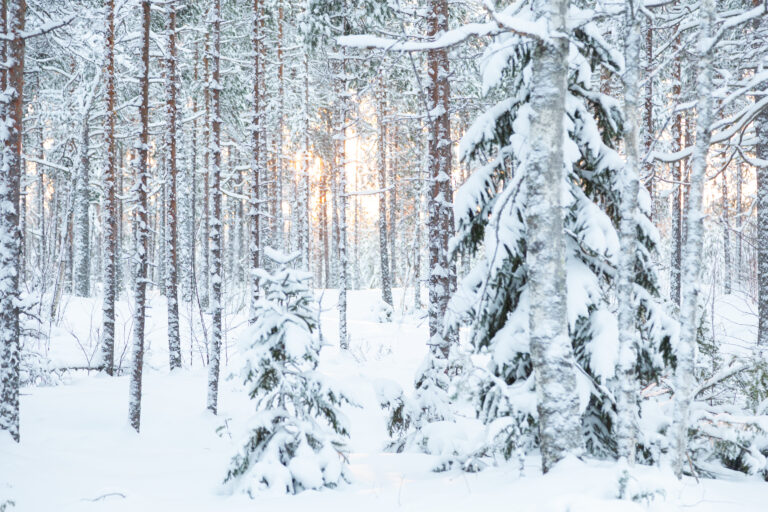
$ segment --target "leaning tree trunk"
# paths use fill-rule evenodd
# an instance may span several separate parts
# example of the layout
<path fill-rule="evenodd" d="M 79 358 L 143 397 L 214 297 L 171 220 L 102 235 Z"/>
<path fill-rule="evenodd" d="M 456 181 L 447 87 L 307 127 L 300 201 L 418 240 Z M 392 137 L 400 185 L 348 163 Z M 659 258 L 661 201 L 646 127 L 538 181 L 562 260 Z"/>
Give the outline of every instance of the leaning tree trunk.
<path fill-rule="evenodd" d="M 105 202 L 103 215 L 104 267 L 103 324 L 102 333 L 101 366 L 108 375 L 113 375 L 114 369 L 115 322 L 115 304 L 117 292 L 117 235 L 118 223 L 116 197 L 116 163 L 117 151 L 115 135 L 115 90 L 116 86 L 114 54 L 115 36 L 115 0 L 108 0 L 107 10 L 106 57 L 106 92 L 107 96 L 105 136 L 107 148 L 107 162 L 104 179 Z"/>
<path fill-rule="evenodd" d="M 146 289 L 148 273 L 148 242 L 149 238 L 147 192 L 148 187 L 149 127 L 149 75 L 150 62 L 149 57 L 151 10 L 151 0 L 142 0 L 143 25 L 142 30 L 143 34 L 141 55 L 142 75 L 140 79 L 141 93 L 139 112 L 141 126 L 136 177 L 136 183 L 134 189 L 136 203 L 134 209 L 134 238 L 136 246 L 134 279 L 135 301 L 133 333 L 133 360 L 131 374 L 129 404 L 129 420 L 132 427 L 139 433 L 140 426 L 145 326 L 146 298 Z"/>
<path fill-rule="evenodd" d="M 712 88 L 712 48 L 706 49 L 714 31 L 715 0 L 703 0 L 700 9 L 699 45 L 701 49 L 698 56 L 696 93 L 698 98 L 696 111 L 698 115 L 695 145 L 692 155 L 687 203 L 686 232 L 683 253 L 680 328 L 680 336 L 676 352 L 677 360 L 675 375 L 674 414 L 674 458 L 673 465 L 676 475 L 680 478 L 687 459 L 687 448 L 690 405 L 694 397 L 695 377 L 695 351 L 697 327 L 697 307 L 699 292 L 699 273 L 701 266 L 703 243 L 703 217 L 702 213 L 703 191 L 711 133 L 710 129 L 713 113 Z"/>
<path fill-rule="evenodd" d="M 563 166 L 564 123 L 567 71 L 568 39 L 559 35 L 548 44 L 537 42 L 533 56 L 531 106 L 530 146 L 525 179 L 527 198 L 526 226 L 528 230 L 526 263 L 530 305 L 529 322 L 531 356 L 535 377 L 540 426 L 539 430 L 543 472 L 547 471 L 568 454 L 579 453 L 582 447 L 581 426 L 576 389 L 576 373 L 567 320 L 565 245 L 561 199 L 564 185 Z M 539 14 L 547 20 L 551 35 L 567 32 L 565 21 L 569 0 L 550 0 L 538 3 Z"/>
<path fill-rule="evenodd" d="M 8 31 L 10 39 L 7 44 L 7 60 L 11 64 L 4 77 L 2 86 L 10 94 L 0 103 L 1 115 L 9 129 L 2 133 L 2 164 L 8 170 L 0 174 L 0 268 L 0 355 L 0 430 L 6 430 L 17 443 L 20 439 L 19 415 L 20 360 L 19 291 L 19 279 L 21 248 L 21 236 L 18 225 L 21 166 L 23 103 L 23 81 L 25 42 L 22 36 L 25 18 L 25 0 L 12 1 L 8 11 Z M 3 21 L 5 26 L 6 12 L 3 8 Z"/>
<path fill-rule="evenodd" d="M 177 116 L 176 25 L 176 6 L 172 3 L 168 8 L 168 56 L 166 82 L 167 103 L 166 108 L 166 139 L 165 143 L 167 152 L 166 160 L 168 173 L 166 187 L 166 231 L 165 235 L 166 261 L 165 269 L 166 273 L 167 319 L 168 329 L 169 364 L 171 370 L 182 367 L 179 319 L 178 296 L 178 273 L 177 250 L 178 241 L 177 224 Z"/>
<path fill-rule="evenodd" d="M 222 196 L 220 183 L 221 177 L 221 149 L 220 62 L 221 9 L 220 0 L 214 0 L 213 13 L 212 53 L 211 57 L 212 71 L 209 85 L 210 91 L 212 115 L 211 124 L 211 135 L 210 202 L 211 206 L 210 217 L 210 279 L 211 285 L 210 308 L 212 317 L 211 340 L 209 355 L 209 367 L 207 408 L 216 415 L 217 407 L 220 367 L 220 358 L 222 334 L 222 223 L 221 210 Z"/>

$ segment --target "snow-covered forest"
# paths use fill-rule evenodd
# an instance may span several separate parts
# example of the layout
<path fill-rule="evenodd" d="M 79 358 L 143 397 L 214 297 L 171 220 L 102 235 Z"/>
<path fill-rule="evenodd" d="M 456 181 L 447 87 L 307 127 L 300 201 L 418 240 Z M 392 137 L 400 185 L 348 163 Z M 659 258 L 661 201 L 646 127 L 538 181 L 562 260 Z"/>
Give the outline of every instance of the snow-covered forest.
<path fill-rule="evenodd" d="M 2 0 L 0 38 L 0 511 L 281 510 L 764 511 L 768 500 L 768 1 L 752 0 Z"/>

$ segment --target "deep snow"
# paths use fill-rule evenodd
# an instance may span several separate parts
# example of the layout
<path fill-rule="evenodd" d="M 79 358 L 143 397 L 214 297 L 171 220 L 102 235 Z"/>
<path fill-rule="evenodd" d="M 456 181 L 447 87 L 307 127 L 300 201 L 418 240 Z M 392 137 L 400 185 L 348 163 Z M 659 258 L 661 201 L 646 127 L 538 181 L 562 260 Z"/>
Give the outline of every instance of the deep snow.
<path fill-rule="evenodd" d="M 321 372 L 342 385 L 362 407 L 345 409 L 353 425 L 349 442 L 352 483 L 335 490 L 309 491 L 296 496 L 260 495 L 253 501 L 243 494 L 227 495 L 221 485 L 230 458 L 241 447 L 241 429 L 252 408 L 237 379 L 223 380 L 218 418 L 205 411 L 206 373 L 200 361 L 200 346 L 190 346 L 189 312 L 182 306 L 185 370 L 168 373 L 164 300 L 154 295 L 151 302 L 144 384 L 141 434 L 134 433 L 127 424 L 128 377 L 109 378 L 93 372 L 68 372 L 59 386 L 24 388 L 22 398 L 21 443 L 17 445 L 0 435 L 0 511 L 5 500 L 16 501 L 9 510 L 44 512 L 87 511 L 199 511 L 276 510 L 437 511 L 492 510 L 586 512 L 635 510 L 764 511 L 768 505 L 768 484 L 754 479 L 678 481 L 665 469 L 641 467 L 634 469 L 629 489 L 655 495 L 641 504 L 616 500 L 620 472 L 615 464 L 596 461 L 565 460 L 545 477 L 540 474 L 538 457 L 528 457 L 522 478 L 514 462 L 471 475 L 455 471 L 433 473 L 436 457 L 418 454 L 393 454 L 382 452 L 386 439 L 384 412 L 379 407 L 376 391 L 396 383 L 409 392 L 415 371 L 426 352 L 426 318 L 402 312 L 402 290 L 395 290 L 395 322 L 388 324 L 377 323 L 378 290 L 350 291 L 349 306 L 350 352 L 338 351 L 334 291 L 323 292 Z M 47 352 L 55 366 L 86 365 L 98 338 L 101 299 L 67 299 L 59 325 L 50 329 L 51 343 L 40 343 L 36 349 Z M 730 295 L 716 303 L 715 332 L 730 344 L 748 343 L 754 322 L 747 302 Z M 239 369 L 235 340 L 244 324 L 245 311 L 228 314 L 223 378 Z M 123 301 L 118 307 L 117 350 L 118 358 L 130 334 L 130 307 Z M 194 328 L 198 341 L 205 337 L 198 323 Z M 131 355 L 124 354 L 124 367 Z"/>

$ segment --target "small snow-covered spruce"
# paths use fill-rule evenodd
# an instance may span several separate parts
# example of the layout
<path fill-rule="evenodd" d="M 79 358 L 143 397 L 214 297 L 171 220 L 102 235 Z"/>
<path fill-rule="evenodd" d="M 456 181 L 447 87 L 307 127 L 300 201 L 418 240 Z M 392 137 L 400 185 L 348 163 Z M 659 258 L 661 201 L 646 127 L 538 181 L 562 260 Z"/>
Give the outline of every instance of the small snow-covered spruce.
<path fill-rule="evenodd" d="M 241 348 L 245 361 L 240 374 L 249 396 L 255 403 L 256 412 L 250 420 L 248 435 L 241 452 L 233 457 L 225 479 L 233 488 L 242 490 L 252 496 L 260 490 L 294 494 L 305 490 L 336 486 L 347 477 L 343 437 L 348 436 L 347 419 L 340 410 L 340 405 L 351 402 L 344 393 L 336 389 L 317 371 L 320 343 L 316 334 L 317 313 L 314 299 L 308 284 L 312 278 L 310 273 L 289 268 L 289 263 L 298 257 L 299 253 L 289 256 L 265 249 L 265 255 L 274 261 L 276 270 L 272 274 L 258 268 L 257 273 L 263 298 L 256 303 L 255 321 L 241 337 Z"/>
<path fill-rule="evenodd" d="M 452 241 L 452 250 L 473 253 L 483 250 L 477 264 L 464 280 L 449 306 L 448 327 L 470 326 L 470 338 L 475 364 L 457 386 L 473 402 L 477 415 L 488 427 L 487 442 L 468 457 L 500 453 L 507 457 L 538 444 L 538 420 L 529 339 L 529 300 L 526 265 L 527 237 L 525 220 L 528 194 L 523 172 L 528 158 L 531 106 L 531 71 L 534 42 L 508 32 L 497 37 L 487 48 L 483 63 L 483 89 L 499 100 L 476 119 L 461 141 L 460 154 L 478 167 L 456 194 L 455 206 L 457 234 Z M 576 359 L 584 440 L 587 451 L 598 456 L 615 456 L 616 447 L 614 432 L 618 337 L 616 311 L 612 304 L 620 248 L 618 230 L 622 215 L 621 198 L 628 172 L 618 152 L 623 121 L 618 101 L 600 92 L 593 79 L 601 69 L 609 73 L 621 72 L 623 57 L 604 41 L 588 10 L 571 5 L 568 18 L 580 22 L 569 26 L 571 43 L 565 108 L 564 175 L 564 230 L 566 238 L 567 304 L 569 334 Z M 659 294 L 653 259 L 659 235 L 649 219 L 650 199 L 644 187 L 639 188 L 632 304 L 639 334 L 635 348 L 638 400 L 640 385 L 654 381 L 671 361 L 671 343 L 677 328 Z M 515 3 L 513 15 L 534 21 L 535 17 L 529 6 Z M 643 460 L 643 439 L 639 439 L 639 459 Z"/>

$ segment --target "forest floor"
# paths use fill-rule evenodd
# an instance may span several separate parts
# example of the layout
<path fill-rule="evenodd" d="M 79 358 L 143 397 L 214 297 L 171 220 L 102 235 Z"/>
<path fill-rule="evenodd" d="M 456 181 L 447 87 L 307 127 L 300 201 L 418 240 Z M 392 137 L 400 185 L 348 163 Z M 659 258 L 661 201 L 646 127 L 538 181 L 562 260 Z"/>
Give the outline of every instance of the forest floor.
<path fill-rule="evenodd" d="M 351 483 L 335 490 L 309 491 L 296 496 L 227 494 L 221 484 L 231 458 L 240 448 L 242 426 L 252 409 L 237 378 L 226 379 L 239 368 L 235 341 L 244 323 L 244 312 L 227 314 L 227 334 L 219 417 L 205 411 L 206 371 L 200 361 L 201 326 L 193 327 L 199 341 L 190 345 L 190 315 L 183 316 L 186 369 L 170 373 L 167 369 L 165 301 L 153 296 L 149 317 L 141 434 L 136 434 L 127 424 L 128 376 L 111 378 L 92 372 L 68 372 L 57 385 L 23 388 L 21 429 L 23 441 L 17 445 L 0 435 L 0 510 L 5 499 L 16 503 L 6 511 L 62 512 L 73 511 L 272 511 L 345 510 L 365 511 L 495 511 L 608 512 L 643 510 L 669 511 L 673 510 L 763 512 L 768 504 L 768 483 L 745 477 L 716 480 L 686 478 L 680 483 L 665 469 L 642 467 L 633 470 L 633 489 L 656 496 L 641 503 L 617 501 L 619 471 L 614 463 L 567 459 L 545 476 L 540 475 L 538 457 L 528 457 L 522 477 L 514 462 L 471 474 L 454 471 L 434 473 L 437 457 L 417 454 L 391 454 L 383 451 L 386 441 L 385 416 L 375 392 L 392 379 L 409 393 L 414 375 L 426 351 L 426 319 L 401 310 L 402 291 L 397 292 L 394 322 L 382 324 L 376 320 L 377 290 L 350 292 L 349 326 L 352 347 L 347 353 L 337 350 L 335 292 L 323 294 L 322 330 L 326 345 L 322 350 L 320 371 L 344 386 L 361 407 L 345 409 L 351 423 L 350 454 Z M 95 350 L 101 313 L 100 299 L 66 299 L 58 325 L 51 328 L 40 348 L 57 366 L 88 365 Z M 754 328 L 749 303 L 726 297 L 716 304 L 712 327 L 737 348 Z M 130 352 L 122 350 L 130 338 L 130 308 L 121 302 L 118 313 L 118 357 L 126 366 Z"/>

